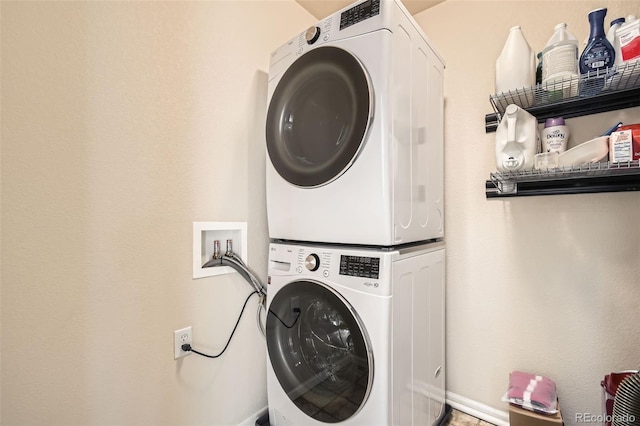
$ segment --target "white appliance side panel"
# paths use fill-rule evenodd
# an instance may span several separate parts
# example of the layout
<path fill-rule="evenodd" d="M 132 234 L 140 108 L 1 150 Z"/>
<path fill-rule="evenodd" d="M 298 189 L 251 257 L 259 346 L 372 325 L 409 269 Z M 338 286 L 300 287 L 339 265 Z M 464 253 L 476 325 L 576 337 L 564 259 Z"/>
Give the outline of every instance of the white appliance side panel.
<path fill-rule="evenodd" d="M 412 190 L 412 201 L 414 205 L 416 226 L 427 228 L 429 221 L 429 201 L 427 197 L 427 190 L 429 186 L 429 178 L 428 169 L 439 167 L 434 157 L 431 165 L 429 161 L 431 157 L 427 145 L 427 131 L 428 110 L 429 74 L 429 60 L 423 48 L 417 48 L 414 52 L 413 60 L 412 101 L 412 133 L 413 171 L 415 184 Z"/>
<path fill-rule="evenodd" d="M 444 236 L 444 112 L 443 77 L 444 69 L 442 64 L 431 50 L 425 50 L 428 61 L 428 68 L 426 72 L 427 84 L 427 93 L 426 112 L 424 116 L 426 120 L 425 133 L 428 166 L 426 170 L 427 175 L 426 180 L 427 186 L 426 190 L 427 198 L 427 221 L 425 225 L 428 234 L 440 237 Z"/>
<path fill-rule="evenodd" d="M 446 375 L 445 356 L 445 250 L 434 254 L 433 261 L 425 271 L 428 275 L 427 280 L 428 285 L 429 339 L 427 372 L 427 383 L 429 391 L 430 413 L 430 420 L 423 424 L 433 424 L 439 417 L 445 406 L 445 379 Z"/>
<path fill-rule="evenodd" d="M 392 137 L 390 142 L 393 148 L 392 154 L 395 158 L 395 167 L 393 171 L 394 193 L 394 229 L 395 243 L 401 243 L 404 232 L 411 225 L 412 219 L 412 199 L 411 194 L 412 176 L 411 123 L 412 119 L 411 108 L 411 36 L 400 26 L 394 29 L 392 40 L 392 79 L 393 85 L 390 92 L 392 109 Z"/>
<path fill-rule="evenodd" d="M 434 345 L 429 335 L 431 313 L 429 309 L 430 301 L 429 297 L 430 295 L 429 288 L 431 284 L 431 264 L 423 264 L 415 274 L 417 282 L 414 291 L 415 296 L 413 300 L 413 343 L 414 371 L 412 387 L 414 392 L 413 395 L 415 408 L 414 411 L 414 424 L 419 425 L 428 425 L 432 424 L 430 413 L 431 402 L 430 391 L 428 383 L 429 371 L 429 355 L 430 347 Z"/>
<path fill-rule="evenodd" d="M 394 263 L 394 271 L 392 305 L 392 340 L 391 344 L 392 350 L 392 396 L 393 400 L 392 411 L 393 425 L 413 425 L 413 398 L 412 394 L 413 380 L 413 342 L 412 313 L 414 294 L 415 277 L 412 270 L 414 264 L 409 260 L 403 260 Z"/>
<path fill-rule="evenodd" d="M 394 240 L 397 245 L 415 240 L 415 235 L 424 235 L 428 238 L 438 238 L 443 236 L 443 142 L 443 65 L 428 44 L 414 21 L 401 13 L 396 13 L 393 38 L 392 101 L 393 144 L 397 161 L 394 170 Z"/>
<path fill-rule="evenodd" d="M 430 425 L 434 423 L 444 406 L 445 396 L 444 353 L 444 273 L 445 251 L 443 247 L 442 249 L 404 258 L 394 263 L 393 324 L 393 356 L 394 424 Z M 405 412 L 397 413 L 396 408 Z"/>

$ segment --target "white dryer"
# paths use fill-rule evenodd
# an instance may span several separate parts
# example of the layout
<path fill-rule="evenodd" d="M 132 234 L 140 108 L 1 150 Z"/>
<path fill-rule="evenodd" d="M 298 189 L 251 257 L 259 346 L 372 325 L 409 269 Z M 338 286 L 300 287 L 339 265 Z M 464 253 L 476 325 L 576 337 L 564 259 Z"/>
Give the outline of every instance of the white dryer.
<path fill-rule="evenodd" d="M 269 253 L 266 335 L 268 353 L 267 380 L 269 418 L 271 426 L 315 426 L 333 422 L 348 426 L 430 425 L 438 422 L 445 408 L 444 331 L 444 275 L 445 252 L 444 243 L 438 243 L 406 247 L 401 250 L 357 248 L 271 243 Z"/>
<path fill-rule="evenodd" d="M 335 13 L 274 51 L 270 59 L 266 129 L 267 156 L 266 185 L 269 236 L 275 239 L 389 246 L 443 237 L 443 62 L 427 41 L 426 37 L 399 0 L 367 0 Z"/>

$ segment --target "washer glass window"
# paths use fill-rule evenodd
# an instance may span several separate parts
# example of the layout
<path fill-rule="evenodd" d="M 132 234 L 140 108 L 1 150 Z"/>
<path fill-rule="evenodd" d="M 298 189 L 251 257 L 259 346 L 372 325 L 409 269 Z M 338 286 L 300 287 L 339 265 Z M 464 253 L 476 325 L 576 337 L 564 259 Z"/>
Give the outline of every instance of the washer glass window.
<path fill-rule="evenodd" d="M 373 378 L 373 363 L 367 337 L 359 319 L 345 300 L 335 291 L 320 283 L 308 281 L 297 281 L 287 285 L 276 294 L 270 304 L 266 325 L 267 346 L 272 366 L 281 386 L 295 405 L 306 414 L 319 421 L 333 423 L 344 421 L 359 411 L 368 398 Z"/>
<path fill-rule="evenodd" d="M 271 162 L 279 174 L 289 182 L 297 186 L 310 187 L 323 185 L 335 179 L 350 167 L 362 147 L 372 114 L 372 95 L 368 76 L 360 61 L 347 51 L 336 47 L 327 46 L 314 49 L 303 55 L 292 64 L 283 75 L 276 88 L 270 102 L 267 115 L 266 134 L 267 148 Z"/>

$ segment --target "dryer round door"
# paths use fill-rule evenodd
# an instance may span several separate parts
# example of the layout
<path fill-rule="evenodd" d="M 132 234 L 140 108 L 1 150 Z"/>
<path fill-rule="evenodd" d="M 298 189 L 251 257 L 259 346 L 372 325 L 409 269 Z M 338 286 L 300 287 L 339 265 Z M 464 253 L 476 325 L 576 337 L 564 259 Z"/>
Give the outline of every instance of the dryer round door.
<path fill-rule="evenodd" d="M 294 404 L 307 415 L 319 421 L 330 423 L 341 422 L 355 415 L 362 407 L 368 398 L 373 380 L 373 359 L 369 340 L 360 319 L 345 299 L 335 291 L 322 283 L 309 281 L 295 281 L 282 288 L 270 303 L 266 323 L 266 339 L 269 356 L 273 370 L 282 388 Z"/>
<path fill-rule="evenodd" d="M 310 51 L 296 60 L 283 75 L 275 89 L 269 105 L 266 123 L 266 139 L 269 158 L 277 172 L 291 184 L 302 187 L 315 187 L 329 183 L 344 173 L 354 162 L 364 143 L 373 113 L 373 96 L 369 76 L 360 61 L 350 53 L 337 47 L 325 46 Z"/>

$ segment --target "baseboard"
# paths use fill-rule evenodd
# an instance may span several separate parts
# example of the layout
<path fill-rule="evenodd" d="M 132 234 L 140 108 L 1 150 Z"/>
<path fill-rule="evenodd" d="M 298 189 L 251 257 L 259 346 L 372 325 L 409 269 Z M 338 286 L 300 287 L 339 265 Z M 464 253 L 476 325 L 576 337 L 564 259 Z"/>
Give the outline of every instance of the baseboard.
<path fill-rule="evenodd" d="M 504 411 L 498 410 L 486 405 L 457 394 L 447 391 L 446 394 L 446 401 L 454 409 L 465 413 L 495 425 L 502 426 L 509 426 L 509 420 L 508 413 Z"/>
<path fill-rule="evenodd" d="M 253 414 L 243 421 L 236 426 L 255 426 L 256 420 L 266 413 L 268 408 L 267 409 L 267 405 L 257 412 Z"/>

